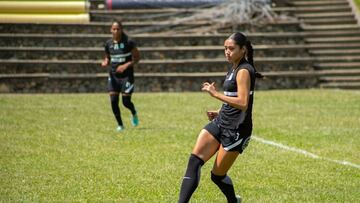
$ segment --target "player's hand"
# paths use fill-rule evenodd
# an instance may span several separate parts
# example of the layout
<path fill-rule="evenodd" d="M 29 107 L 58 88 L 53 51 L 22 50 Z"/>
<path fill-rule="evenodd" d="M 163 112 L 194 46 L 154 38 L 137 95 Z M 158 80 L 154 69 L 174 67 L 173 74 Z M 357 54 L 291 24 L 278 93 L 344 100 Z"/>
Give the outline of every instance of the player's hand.
<path fill-rule="evenodd" d="M 211 121 L 218 116 L 219 112 L 217 111 L 211 110 L 206 112 L 208 117 L 209 121 Z"/>
<path fill-rule="evenodd" d="M 117 73 L 121 73 L 125 71 L 126 67 L 123 65 L 119 65 L 116 70 Z"/>
<path fill-rule="evenodd" d="M 109 60 L 108 59 L 104 59 L 101 64 L 101 67 L 105 67 L 109 64 Z"/>
<path fill-rule="evenodd" d="M 206 82 L 202 84 L 202 89 L 200 90 L 208 92 L 211 96 L 214 96 L 217 92 L 215 86 L 215 82 L 212 83 Z"/>

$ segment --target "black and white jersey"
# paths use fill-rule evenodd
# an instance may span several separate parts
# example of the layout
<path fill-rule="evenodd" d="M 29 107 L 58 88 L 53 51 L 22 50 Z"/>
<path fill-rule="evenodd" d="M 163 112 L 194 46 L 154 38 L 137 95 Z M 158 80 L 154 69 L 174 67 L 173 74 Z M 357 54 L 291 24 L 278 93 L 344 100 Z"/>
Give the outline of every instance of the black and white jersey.
<path fill-rule="evenodd" d="M 110 74 L 119 78 L 129 77 L 133 77 L 134 72 L 133 67 L 130 67 L 126 69 L 123 73 L 116 73 L 116 70 L 118 66 L 126 63 L 130 61 L 132 61 L 132 55 L 131 50 L 136 47 L 136 45 L 134 41 L 128 40 L 127 36 L 124 34 L 122 34 L 122 38 L 120 42 L 114 42 L 114 40 L 113 39 L 109 39 L 104 45 L 105 49 L 105 53 L 109 56 L 110 56 L 110 66 L 111 64 Z"/>
<path fill-rule="evenodd" d="M 226 103 L 223 104 L 217 118 L 219 123 L 221 127 L 229 129 L 239 129 L 244 127 L 247 128 L 252 128 L 252 113 L 253 99 L 255 83 L 255 68 L 246 61 L 242 61 L 236 69 L 232 69 L 227 73 L 226 78 L 223 84 L 224 95 L 232 97 L 237 97 L 237 84 L 236 77 L 239 70 L 243 69 L 247 69 L 250 74 L 251 83 L 249 95 L 250 95 L 249 100 L 248 107 L 246 111 L 241 110 L 233 107 Z"/>

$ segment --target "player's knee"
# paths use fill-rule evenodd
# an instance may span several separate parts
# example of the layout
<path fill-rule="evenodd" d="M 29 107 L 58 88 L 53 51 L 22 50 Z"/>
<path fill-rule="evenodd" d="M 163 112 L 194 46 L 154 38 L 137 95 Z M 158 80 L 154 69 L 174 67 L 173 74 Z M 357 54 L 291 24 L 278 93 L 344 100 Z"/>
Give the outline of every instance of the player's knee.
<path fill-rule="evenodd" d="M 111 104 L 116 105 L 119 103 L 119 95 L 111 95 L 110 98 Z"/>
<path fill-rule="evenodd" d="M 130 96 L 123 96 L 122 98 L 122 102 L 125 107 L 130 107 L 132 105 L 131 98 Z"/>
<path fill-rule="evenodd" d="M 231 181 L 230 177 L 229 177 L 226 175 L 215 175 L 212 171 L 211 173 L 211 179 L 214 183 L 218 185 L 221 184 L 225 184 L 232 185 L 232 181 Z"/>
<path fill-rule="evenodd" d="M 211 173 L 211 179 L 214 183 L 218 183 L 226 176 L 221 176 L 215 175 L 212 171 Z"/>

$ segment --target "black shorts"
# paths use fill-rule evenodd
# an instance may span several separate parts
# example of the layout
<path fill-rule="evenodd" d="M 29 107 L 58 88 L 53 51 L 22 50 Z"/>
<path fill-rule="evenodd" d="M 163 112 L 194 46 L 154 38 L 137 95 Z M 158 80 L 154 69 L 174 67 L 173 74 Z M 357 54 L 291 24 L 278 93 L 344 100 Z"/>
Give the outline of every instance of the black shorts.
<path fill-rule="evenodd" d="M 204 128 L 206 130 L 218 140 L 226 151 L 237 151 L 241 154 L 247 146 L 250 140 L 251 134 L 252 129 L 248 129 L 244 130 L 238 129 L 237 130 L 227 129 L 222 127 L 214 121 L 209 122 Z"/>
<path fill-rule="evenodd" d="M 130 77 L 118 78 L 114 76 L 109 76 L 108 81 L 108 91 L 111 92 L 119 92 L 123 93 L 132 94 L 134 90 L 134 80 Z"/>

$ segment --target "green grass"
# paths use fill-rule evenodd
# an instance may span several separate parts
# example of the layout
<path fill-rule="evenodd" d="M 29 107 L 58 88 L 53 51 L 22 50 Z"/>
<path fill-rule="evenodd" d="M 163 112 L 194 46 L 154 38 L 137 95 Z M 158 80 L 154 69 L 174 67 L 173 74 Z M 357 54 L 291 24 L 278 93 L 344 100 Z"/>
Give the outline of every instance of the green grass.
<path fill-rule="evenodd" d="M 360 12 L 360 0 L 354 0 L 355 4 L 356 5 L 359 12 Z"/>
<path fill-rule="evenodd" d="M 360 10 L 360 0 L 354 0 L 354 1 L 357 6 L 358 10 Z"/>
<path fill-rule="evenodd" d="M 127 128 L 124 133 L 115 133 L 115 123 L 106 94 L 18 95 L 0 94 L 0 145 L 1 183 L 0 202 L 176 202 L 182 177 L 186 166 L 188 157 L 195 142 L 198 133 L 206 123 L 205 110 L 218 108 L 222 103 L 212 99 L 205 93 L 135 93 L 133 99 L 139 111 L 140 126 L 134 129 L 130 124 L 130 112 L 121 107 L 123 119 Z M 360 91 L 322 90 L 301 90 L 283 91 L 258 91 L 255 96 L 254 115 L 254 135 L 269 140 L 305 150 L 321 157 L 336 160 L 344 160 L 360 165 Z M 253 140 L 243 155 L 239 157 L 229 173 L 233 180 L 237 192 L 241 194 L 246 202 L 357 202 L 360 198 L 360 169 L 343 165 L 322 159 L 315 159 Z M 225 202 L 224 197 L 209 178 L 213 159 L 203 166 L 201 182 L 191 202 Z"/>

